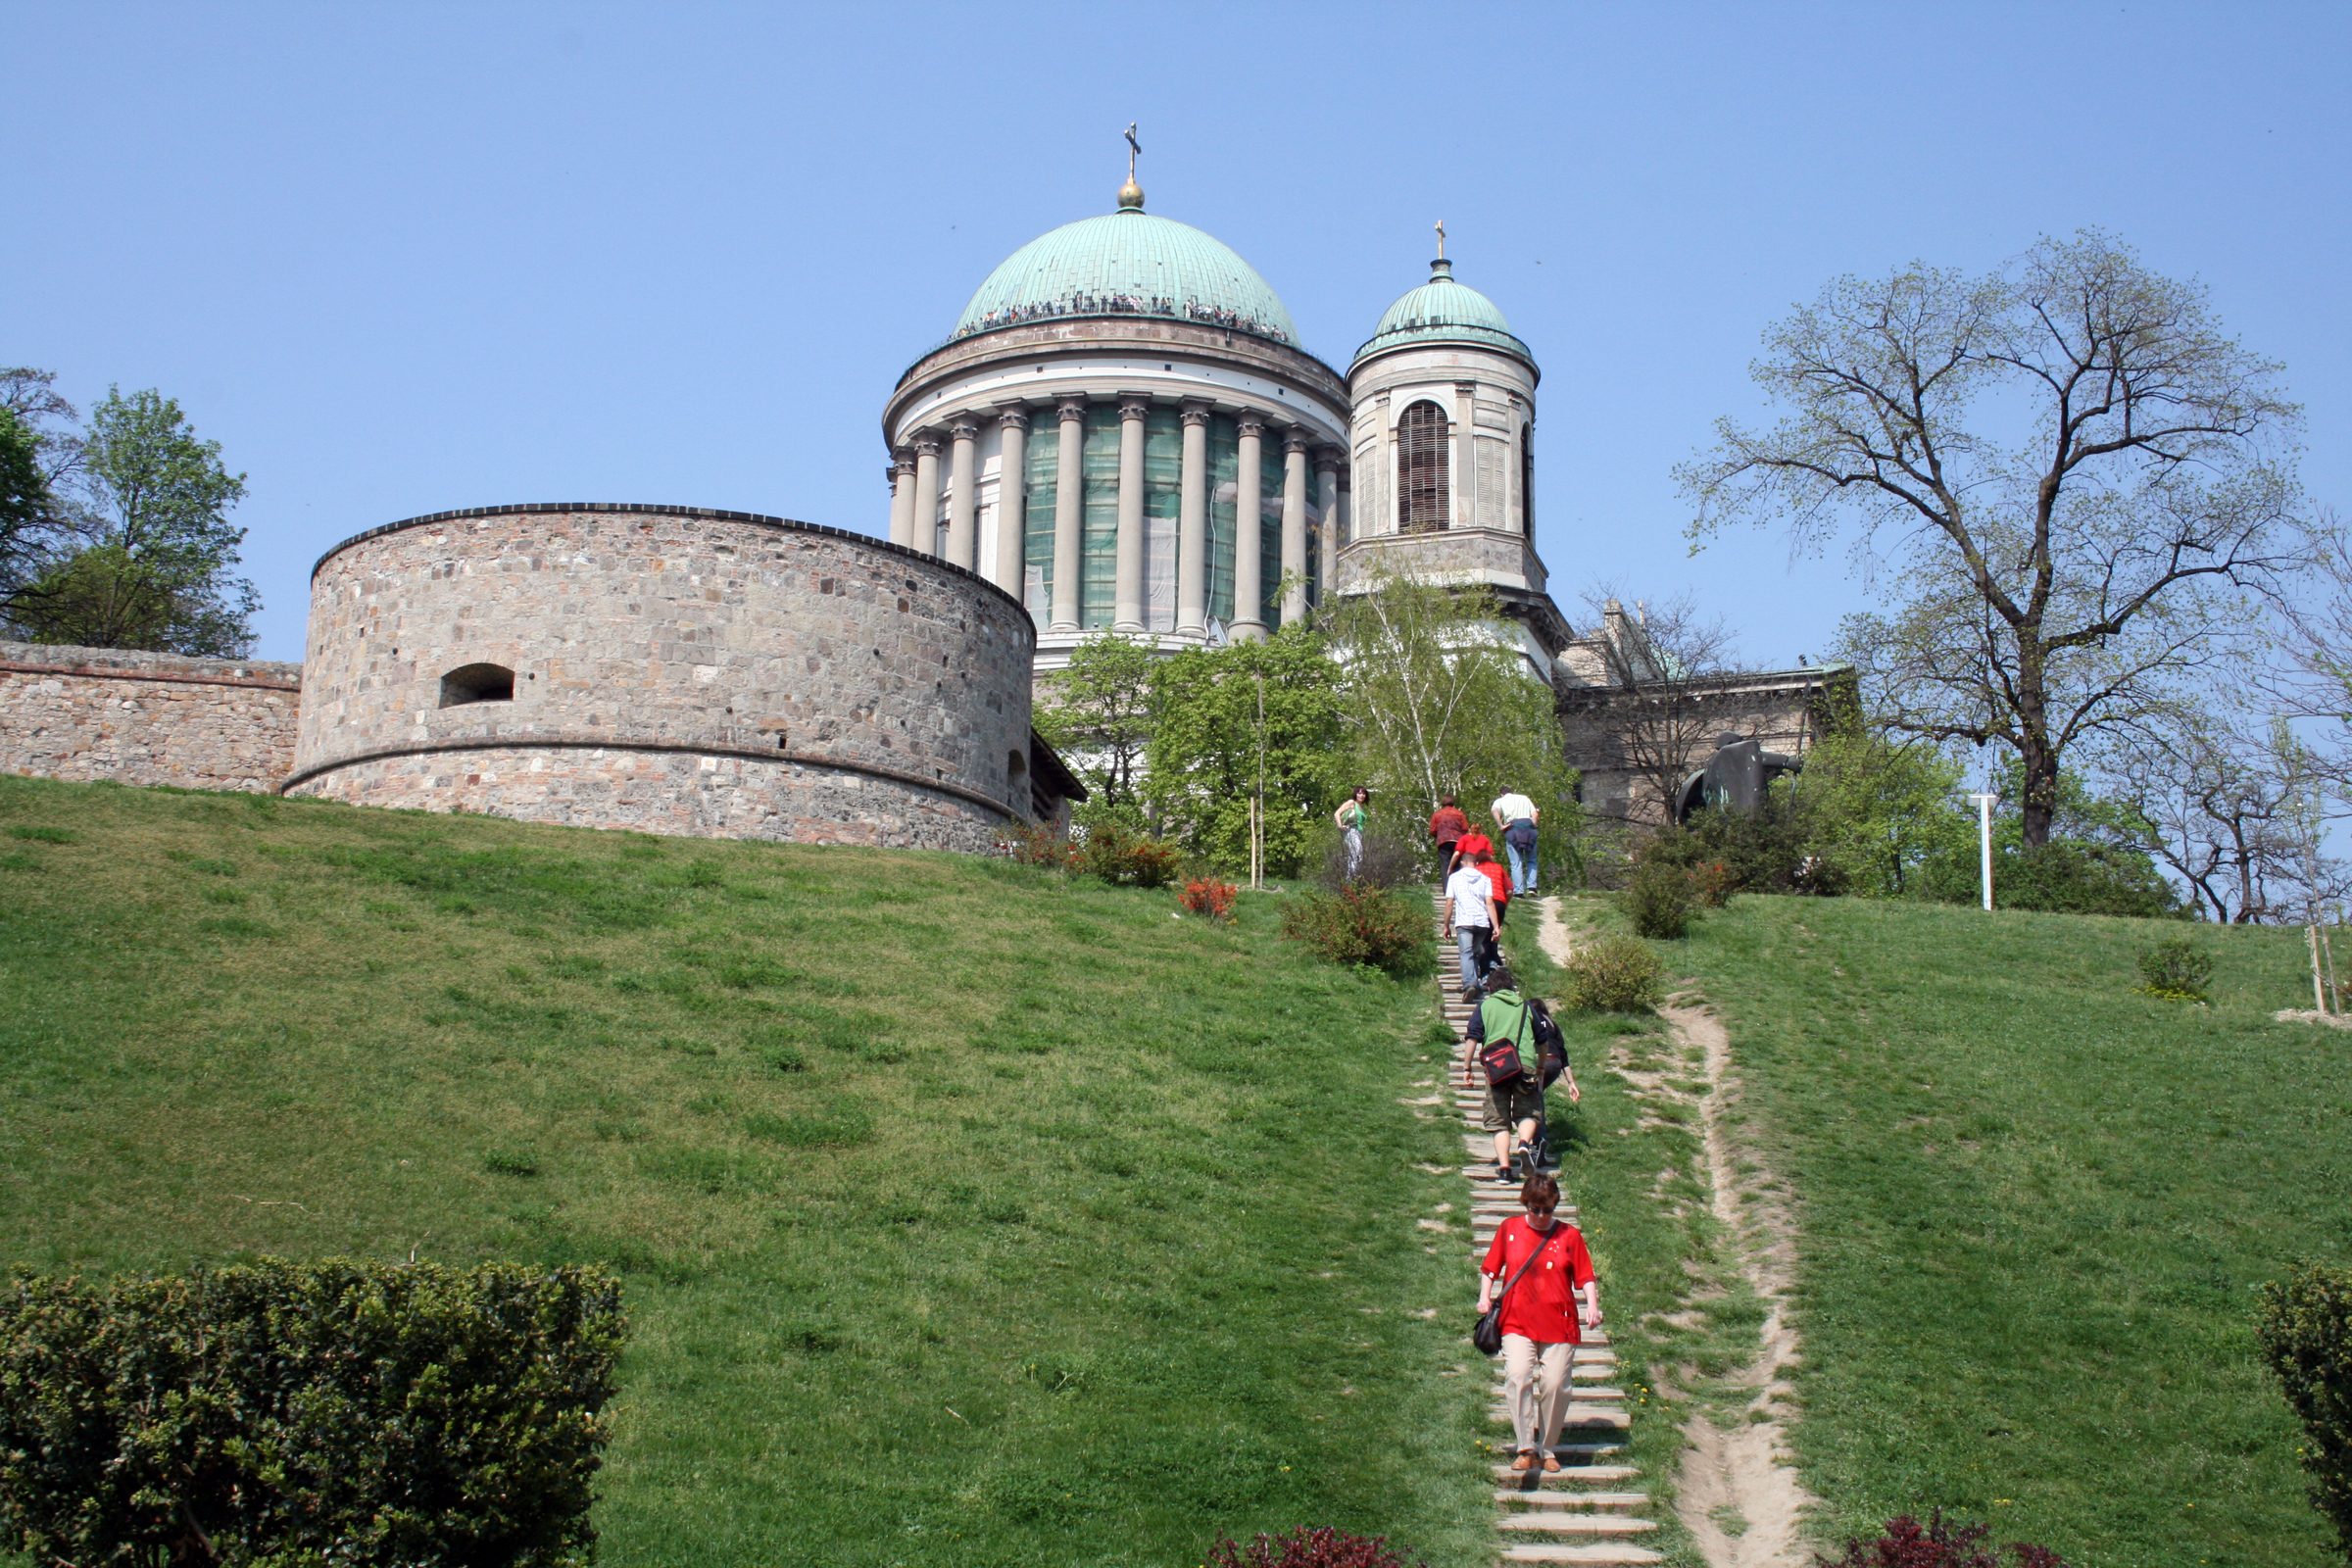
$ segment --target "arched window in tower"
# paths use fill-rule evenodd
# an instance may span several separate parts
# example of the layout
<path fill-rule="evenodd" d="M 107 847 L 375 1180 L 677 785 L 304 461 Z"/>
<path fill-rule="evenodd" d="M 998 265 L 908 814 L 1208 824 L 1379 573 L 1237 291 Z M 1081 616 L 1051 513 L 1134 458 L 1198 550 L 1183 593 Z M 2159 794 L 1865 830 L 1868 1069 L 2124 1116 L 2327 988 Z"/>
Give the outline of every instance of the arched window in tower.
<path fill-rule="evenodd" d="M 1398 531 L 1412 533 L 1446 529 L 1449 499 L 1449 420 L 1436 403 L 1424 400 L 1406 407 L 1398 422 Z"/>
<path fill-rule="evenodd" d="M 1521 519 L 1524 535 L 1532 540 L 1534 526 L 1532 424 L 1523 424 L 1520 434 Z"/>

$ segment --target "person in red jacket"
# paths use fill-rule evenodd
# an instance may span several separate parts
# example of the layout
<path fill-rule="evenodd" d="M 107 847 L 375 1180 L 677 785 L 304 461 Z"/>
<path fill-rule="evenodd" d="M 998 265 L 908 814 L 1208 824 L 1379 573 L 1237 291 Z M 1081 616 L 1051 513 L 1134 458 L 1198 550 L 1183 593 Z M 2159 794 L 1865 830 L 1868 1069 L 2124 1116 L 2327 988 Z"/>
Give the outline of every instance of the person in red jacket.
<path fill-rule="evenodd" d="M 1430 817 L 1429 828 L 1437 847 L 1441 882 L 1452 873 L 1456 841 L 1471 829 L 1466 813 L 1459 808 L 1455 795 L 1442 796 L 1438 810 Z"/>
<path fill-rule="evenodd" d="M 1493 849 L 1492 841 L 1474 824 L 1455 843 L 1455 856 L 1453 863 L 1455 868 L 1477 864 L 1481 854 L 1491 853 Z"/>
<path fill-rule="evenodd" d="M 1501 1291 L 1505 1403 L 1513 1423 L 1517 1451 L 1510 1468 L 1523 1472 L 1539 1466 L 1550 1473 L 1563 1468 L 1554 1450 L 1565 1415 L 1574 1348 L 1585 1331 L 1598 1331 L 1602 1321 L 1596 1282 L 1586 1243 L 1576 1227 L 1553 1217 L 1560 1196 L 1556 1180 L 1541 1173 L 1525 1182 L 1520 1197 L 1527 1215 L 1508 1219 L 1498 1229 L 1480 1268 L 1479 1313 L 1484 1315 Z"/>
<path fill-rule="evenodd" d="M 1494 887 L 1494 937 L 1498 942 L 1500 929 L 1507 915 L 1507 906 L 1511 896 L 1509 873 L 1506 867 L 1494 859 L 1491 846 L 1480 849 L 1476 857 L 1478 869 L 1489 878 Z"/>

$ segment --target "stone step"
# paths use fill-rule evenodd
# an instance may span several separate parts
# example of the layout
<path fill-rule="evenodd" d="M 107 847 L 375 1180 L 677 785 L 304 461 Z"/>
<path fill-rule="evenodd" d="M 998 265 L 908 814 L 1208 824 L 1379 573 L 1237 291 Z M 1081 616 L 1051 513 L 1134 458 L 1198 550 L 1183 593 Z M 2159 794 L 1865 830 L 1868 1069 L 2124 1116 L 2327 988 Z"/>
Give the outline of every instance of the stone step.
<path fill-rule="evenodd" d="M 1634 1565 L 1655 1564 L 1664 1561 L 1661 1553 L 1621 1542 L 1586 1544 L 1513 1544 L 1505 1547 L 1499 1556 L 1502 1563 L 1538 1562 L 1591 1565 L 1594 1568 L 1630 1568 Z"/>
<path fill-rule="evenodd" d="M 1657 1530 L 1655 1521 L 1616 1513 L 1586 1513 L 1547 1510 L 1504 1514 L 1497 1522 L 1499 1529 L 1564 1536 L 1604 1537 L 1631 1537 Z"/>
<path fill-rule="evenodd" d="M 1630 1431 L 1630 1411 L 1623 1405 L 1597 1405 L 1582 1408 L 1572 1397 L 1563 1428 L 1564 1433 L 1574 1435 L 1610 1428 L 1620 1432 Z M 1508 1410 L 1498 1405 L 1490 1407 L 1489 1418 L 1492 1423 L 1509 1427 L 1512 1423 Z"/>
<path fill-rule="evenodd" d="M 1562 1491 L 1546 1492 L 1537 1489 L 1500 1489 L 1494 1494 L 1497 1504 L 1519 1504 L 1549 1509 L 1558 1508 L 1586 1508 L 1595 1510 L 1620 1511 L 1646 1508 L 1650 1500 L 1646 1493 L 1615 1491 Z M 1512 1473 L 1515 1479 L 1534 1472 Z"/>
<path fill-rule="evenodd" d="M 1639 1467 L 1627 1464 L 1567 1462 L 1560 1472 L 1513 1471 L 1507 1463 L 1494 1464 L 1493 1473 L 1498 1481 L 1517 1483 L 1540 1477 L 1540 1485 L 1547 1487 L 1604 1486 L 1637 1480 L 1641 1473 Z M 1564 1459 L 1567 1450 L 1561 1449 Z"/>

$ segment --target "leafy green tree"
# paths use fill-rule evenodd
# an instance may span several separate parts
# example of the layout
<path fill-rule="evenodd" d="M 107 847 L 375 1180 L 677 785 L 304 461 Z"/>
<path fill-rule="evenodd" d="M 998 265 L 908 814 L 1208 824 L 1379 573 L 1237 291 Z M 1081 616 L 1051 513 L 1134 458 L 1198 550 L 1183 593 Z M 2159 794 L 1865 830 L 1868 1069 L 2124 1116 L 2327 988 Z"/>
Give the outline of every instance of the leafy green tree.
<path fill-rule="evenodd" d="M 1937 748 L 1848 728 L 1833 729 L 1805 753 L 1803 773 L 1776 782 L 1775 791 L 1802 804 L 1809 836 L 1809 852 L 1834 865 L 1845 890 L 1855 896 L 1897 897 L 1919 894 L 1922 869 L 1933 860 L 1965 855 L 1975 842 L 1970 819 L 1956 808 L 1962 785 L 1962 767 Z"/>
<path fill-rule="evenodd" d="M 1444 794 L 1457 795 L 1473 821 L 1484 821 L 1486 805 L 1512 787 L 1537 803 L 1549 858 L 1577 843 L 1582 816 L 1575 800 L 1576 772 L 1565 763 L 1552 690 L 1530 673 L 1517 648 L 1516 633 L 1490 588 L 1446 585 L 1384 570 L 1363 589 L 1328 607 L 1323 623 L 1347 675 L 1346 718 L 1354 737 L 1357 767 L 1374 792 L 1375 815 L 1406 818 L 1411 833 L 1426 841 L 1426 820 Z"/>
<path fill-rule="evenodd" d="M 1250 804 L 1258 790 L 1262 741 L 1266 868 L 1275 875 L 1297 875 L 1312 838 L 1349 783 L 1342 672 L 1318 634 L 1293 624 L 1265 641 L 1184 651 L 1160 662 L 1153 681 L 1153 724 L 1143 790 L 1163 831 L 1227 870 L 1242 870 L 1249 864 Z"/>
<path fill-rule="evenodd" d="M 30 573 L 27 569 L 38 558 L 39 543 L 53 522 L 54 500 L 40 466 L 36 436 L 14 412 L 0 407 L 0 593 L 13 597 L 14 591 Z"/>
<path fill-rule="evenodd" d="M 1079 642 L 1066 666 L 1040 679 L 1033 726 L 1065 760 L 1090 789 L 1089 809 L 1095 812 L 1133 813 L 1140 805 L 1137 781 L 1151 728 L 1152 686 L 1155 660 L 1151 640 L 1103 630 Z"/>
<path fill-rule="evenodd" d="M 2037 845 L 2027 840 L 2021 798 L 2024 782 L 2022 765 L 2013 759 L 1995 773 L 1994 791 L 2001 797 L 1992 818 L 1994 903 L 1998 907 L 2061 912 L 2159 917 L 2187 915 L 2180 895 L 2159 869 L 2149 848 L 2158 831 L 2126 803 L 2097 796 L 2072 769 L 2059 777 L 2050 838 Z M 1917 883 L 1925 897 L 1943 902 L 1975 904 L 1981 896 L 1981 855 L 1976 821 L 1969 820 L 1964 840 L 1944 847 L 1921 864 Z"/>
<path fill-rule="evenodd" d="M 2038 847 L 2056 833 L 2061 774 L 2077 746 L 2095 746 L 2160 710 L 2249 629 L 2249 596 L 2278 588 L 2311 554 L 2292 526 L 2302 502 L 2291 463 L 2299 413 L 2278 388 L 2280 368 L 2227 336 L 2198 286 L 2152 273 L 2118 240 L 2089 230 L 2070 240 L 2044 239 L 2000 272 L 1979 277 L 1913 265 L 1882 279 L 1841 278 L 1771 330 L 1752 374 L 1788 416 L 1760 431 L 1722 421 L 1716 450 L 1677 471 L 1697 506 L 1697 539 L 1733 520 L 1786 520 L 1800 546 L 1849 533 L 1858 559 L 1897 589 L 1891 612 L 1849 618 L 1843 645 L 1880 696 L 1885 724 L 1931 741 L 2000 745 L 2019 762 L 2022 843 Z"/>
<path fill-rule="evenodd" d="M 243 657 L 255 641 L 251 619 L 260 603 L 251 582 L 231 575 L 245 531 L 229 522 L 225 514 L 245 495 L 244 476 L 224 470 L 218 442 L 197 439 L 176 403 L 150 389 L 124 397 L 115 388 L 93 413 L 81 451 L 82 482 L 89 501 L 87 547 L 50 566 L 21 591 L 9 613 L 39 642 L 151 649 L 196 655 Z"/>

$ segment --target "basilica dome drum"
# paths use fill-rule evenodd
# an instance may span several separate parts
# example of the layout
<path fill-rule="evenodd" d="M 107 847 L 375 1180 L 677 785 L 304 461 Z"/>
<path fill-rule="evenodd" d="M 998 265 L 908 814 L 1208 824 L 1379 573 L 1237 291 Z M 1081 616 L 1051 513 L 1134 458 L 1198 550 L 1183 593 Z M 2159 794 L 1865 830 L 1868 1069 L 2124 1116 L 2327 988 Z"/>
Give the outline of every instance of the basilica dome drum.
<path fill-rule="evenodd" d="M 1344 524 L 1348 393 L 1342 376 L 1299 347 L 1293 320 L 1272 288 L 1233 251 L 1200 230 L 1143 211 L 1143 193 L 1130 181 L 1115 212 L 1058 227 L 1015 252 L 979 286 L 952 335 L 905 373 L 887 405 L 883 428 L 893 456 L 891 539 L 970 568 L 1016 595 L 1039 630 L 1038 667 L 1057 668 L 1082 635 L 1104 628 L 1153 637 L 1164 650 L 1264 634 L 1304 615 L 1330 578 Z"/>

